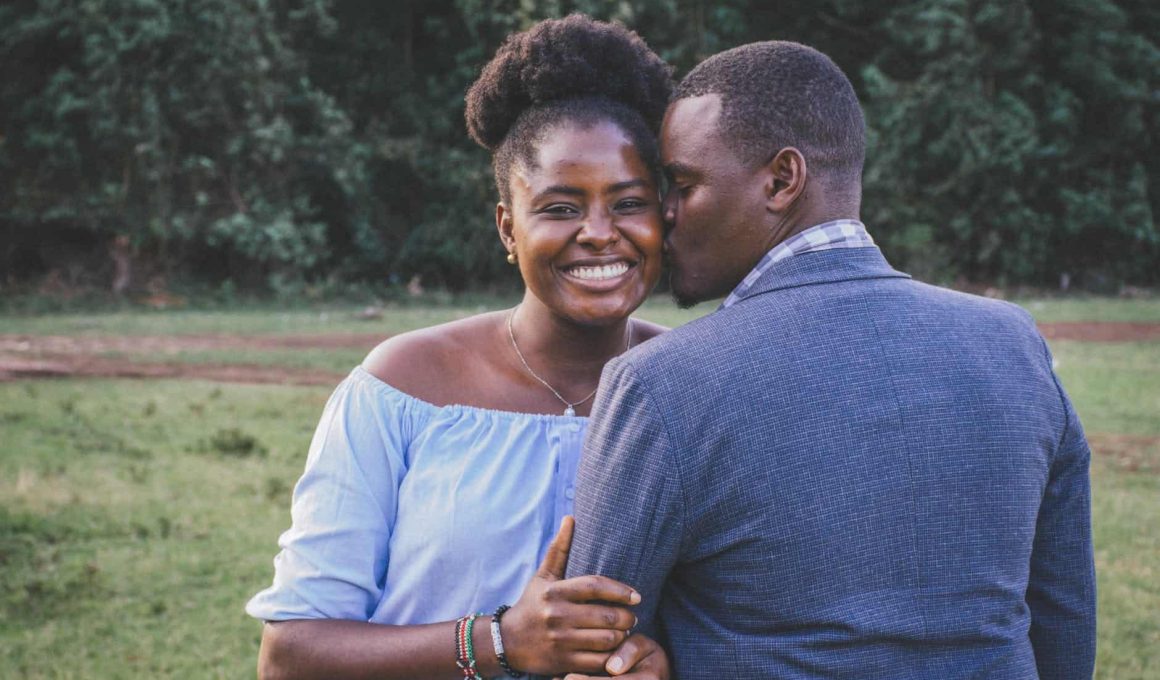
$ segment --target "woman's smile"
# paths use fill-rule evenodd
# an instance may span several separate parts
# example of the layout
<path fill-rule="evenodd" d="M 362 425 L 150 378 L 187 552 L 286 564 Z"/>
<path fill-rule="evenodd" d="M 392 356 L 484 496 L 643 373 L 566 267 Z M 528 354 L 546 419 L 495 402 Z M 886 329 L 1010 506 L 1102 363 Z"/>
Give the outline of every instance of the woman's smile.
<path fill-rule="evenodd" d="M 577 263 L 569 265 L 560 269 L 563 275 L 577 285 L 601 292 L 614 289 L 625 283 L 636 268 L 636 262 L 625 259 L 617 259 L 609 261 L 594 263 Z"/>

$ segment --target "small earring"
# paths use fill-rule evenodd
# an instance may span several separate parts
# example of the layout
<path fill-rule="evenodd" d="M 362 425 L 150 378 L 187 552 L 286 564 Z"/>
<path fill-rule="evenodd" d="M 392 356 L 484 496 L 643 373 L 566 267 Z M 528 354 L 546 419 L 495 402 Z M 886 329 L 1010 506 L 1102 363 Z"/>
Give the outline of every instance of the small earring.
<path fill-rule="evenodd" d="M 517 254 L 513 251 L 508 253 L 506 259 L 509 264 L 515 265 L 517 262 Z"/>

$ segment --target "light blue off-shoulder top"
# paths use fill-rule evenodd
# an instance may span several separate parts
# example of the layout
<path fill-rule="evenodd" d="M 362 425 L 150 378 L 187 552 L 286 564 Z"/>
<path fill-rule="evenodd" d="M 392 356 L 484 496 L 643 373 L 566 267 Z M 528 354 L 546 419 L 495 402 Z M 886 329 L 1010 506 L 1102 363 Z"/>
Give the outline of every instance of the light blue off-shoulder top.
<path fill-rule="evenodd" d="M 311 444 L 305 470 L 293 493 L 292 526 L 280 537 L 273 584 L 253 597 L 245 608 L 250 615 L 263 620 L 335 618 L 391 624 L 414 624 L 453 620 L 470 612 L 491 612 L 499 605 L 514 603 L 532 577 L 563 517 L 572 511 L 573 485 L 587 418 L 506 412 L 458 405 L 438 407 L 392 388 L 359 366 L 343 381 L 329 399 Z"/>

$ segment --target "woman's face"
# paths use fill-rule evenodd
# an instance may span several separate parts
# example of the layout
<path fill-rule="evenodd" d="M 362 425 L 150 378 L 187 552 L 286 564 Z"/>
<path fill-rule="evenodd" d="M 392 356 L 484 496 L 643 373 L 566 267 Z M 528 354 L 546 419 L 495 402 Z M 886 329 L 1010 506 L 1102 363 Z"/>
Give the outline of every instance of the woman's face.
<path fill-rule="evenodd" d="M 497 223 L 508 250 L 516 253 L 521 274 L 530 292 L 552 311 L 579 323 L 602 324 L 622 320 L 641 304 L 660 278 L 662 235 L 658 189 L 653 176 L 626 134 L 615 124 L 606 122 L 584 127 L 567 123 L 550 132 L 538 147 L 535 168 L 513 168 L 511 180 L 511 207 L 501 204 L 497 210 Z"/>

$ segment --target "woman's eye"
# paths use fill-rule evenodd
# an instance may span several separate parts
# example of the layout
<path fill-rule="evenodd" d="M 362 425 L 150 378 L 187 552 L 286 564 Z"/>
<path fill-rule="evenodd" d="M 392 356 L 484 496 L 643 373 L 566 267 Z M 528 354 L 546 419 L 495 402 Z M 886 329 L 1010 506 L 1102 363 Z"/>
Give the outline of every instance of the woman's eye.
<path fill-rule="evenodd" d="M 630 198 L 617 202 L 617 208 L 621 210 L 636 210 L 644 208 L 649 205 L 647 201 L 639 198 Z"/>
<path fill-rule="evenodd" d="M 579 214 L 579 211 L 573 206 L 565 204 L 552 204 L 539 211 L 545 214 L 558 217 L 564 217 Z"/>

